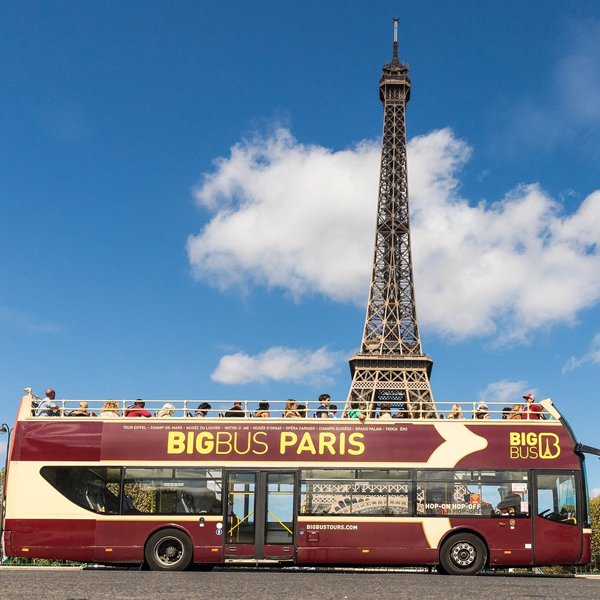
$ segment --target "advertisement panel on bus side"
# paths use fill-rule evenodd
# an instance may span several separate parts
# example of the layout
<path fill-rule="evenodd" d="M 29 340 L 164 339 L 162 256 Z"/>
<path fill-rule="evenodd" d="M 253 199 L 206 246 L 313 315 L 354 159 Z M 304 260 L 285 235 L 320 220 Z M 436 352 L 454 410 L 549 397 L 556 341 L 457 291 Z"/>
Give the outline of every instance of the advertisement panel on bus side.
<path fill-rule="evenodd" d="M 547 468 L 579 468 L 570 434 L 558 423 L 508 423 L 481 424 L 435 421 L 363 424 L 340 422 L 332 425 L 319 422 L 265 423 L 213 421 L 209 422 L 171 421 L 125 422 L 37 421 L 19 422 L 18 443 L 12 456 L 12 460 L 83 461 L 145 461 L 241 463 L 310 464 L 393 464 L 434 468 L 496 468 L 521 469 L 538 467 Z"/>

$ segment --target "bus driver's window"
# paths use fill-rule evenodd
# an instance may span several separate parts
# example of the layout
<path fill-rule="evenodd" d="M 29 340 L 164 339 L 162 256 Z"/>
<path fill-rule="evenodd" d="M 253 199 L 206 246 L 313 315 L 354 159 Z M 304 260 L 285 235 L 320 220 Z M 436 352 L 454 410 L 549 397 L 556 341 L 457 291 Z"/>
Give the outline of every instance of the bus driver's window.
<path fill-rule="evenodd" d="M 575 476 L 571 474 L 537 474 L 537 516 L 553 521 L 571 525 L 576 525 L 577 521 L 576 516 L 577 506 Z"/>

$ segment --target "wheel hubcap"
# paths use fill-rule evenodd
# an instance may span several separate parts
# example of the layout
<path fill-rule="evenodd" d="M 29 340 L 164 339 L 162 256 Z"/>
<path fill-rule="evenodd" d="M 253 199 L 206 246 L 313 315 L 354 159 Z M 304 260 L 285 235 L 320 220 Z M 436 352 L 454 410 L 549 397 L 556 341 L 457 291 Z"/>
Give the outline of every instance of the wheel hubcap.
<path fill-rule="evenodd" d="M 460 542 L 453 547 L 451 554 L 452 560 L 457 566 L 465 568 L 471 566 L 475 562 L 476 556 L 476 549 L 470 543 L 464 542 Z"/>
<path fill-rule="evenodd" d="M 157 560 L 162 564 L 168 566 L 172 566 L 181 560 L 184 554 L 184 550 L 181 544 L 178 540 L 171 538 L 160 540 L 155 547 L 155 555 Z"/>

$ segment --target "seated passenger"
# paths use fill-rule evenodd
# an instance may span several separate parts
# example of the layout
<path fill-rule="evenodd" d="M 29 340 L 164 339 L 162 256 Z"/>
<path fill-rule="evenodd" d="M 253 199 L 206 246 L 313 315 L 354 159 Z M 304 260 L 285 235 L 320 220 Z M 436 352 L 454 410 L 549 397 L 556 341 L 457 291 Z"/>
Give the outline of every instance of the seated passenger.
<path fill-rule="evenodd" d="M 337 418 L 338 407 L 334 404 L 331 404 L 329 407 L 329 418 Z"/>
<path fill-rule="evenodd" d="M 283 418 L 299 418 L 300 416 L 298 410 L 298 406 L 297 402 L 293 399 L 288 399 L 283 414 Z"/>
<path fill-rule="evenodd" d="M 514 419 L 518 420 L 522 419 L 522 405 L 520 404 L 514 404 L 512 408 L 507 416 L 507 419 L 516 420 Z"/>
<path fill-rule="evenodd" d="M 449 413 L 447 418 L 450 419 L 462 419 L 463 417 L 461 408 L 459 404 L 456 403 L 452 405 L 450 413 Z"/>
<path fill-rule="evenodd" d="M 358 419 L 362 423 L 364 423 L 367 417 L 367 411 L 366 413 L 367 408 L 365 404 L 361 403 L 357 409 L 355 404 L 351 405 L 351 409 L 348 412 L 348 418 Z"/>
<path fill-rule="evenodd" d="M 157 412 L 155 416 L 159 418 L 170 417 L 172 416 L 175 411 L 175 408 L 173 404 L 169 403 L 165 403 L 161 409 Z"/>
<path fill-rule="evenodd" d="M 59 410 L 57 405 L 55 402 L 55 398 L 56 392 L 52 389 L 46 389 L 46 396 L 38 405 L 36 413 L 36 416 L 43 417 L 48 417 L 59 416 Z"/>
<path fill-rule="evenodd" d="M 255 417 L 264 418 L 268 418 L 270 417 L 270 413 L 269 411 L 270 407 L 268 402 L 259 402 L 259 407 L 256 413 L 255 412 Z"/>
<path fill-rule="evenodd" d="M 92 416 L 92 413 L 88 411 L 88 403 L 84 401 L 81 401 L 78 407 L 69 413 L 68 414 L 69 417 L 88 417 Z"/>
<path fill-rule="evenodd" d="M 512 516 L 516 516 L 521 514 L 520 508 L 521 502 L 521 497 L 517 494 L 513 493 L 508 495 L 499 502 L 496 509 L 500 510 L 503 515 Z"/>
<path fill-rule="evenodd" d="M 297 409 L 298 414 L 300 418 L 306 418 L 307 416 L 307 409 L 306 405 L 302 404 L 298 404 Z"/>
<path fill-rule="evenodd" d="M 202 402 L 198 407 L 194 414 L 194 417 L 198 417 L 202 418 L 207 416 L 208 411 L 211 409 L 211 405 L 206 402 Z"/>
<path fill-rule="evenodd" d="M 380 411 L 378 417 L 378 418 L 383 419 L 392 419 L 391 411 L 391 407 L 389 403 L 382 403 L 380 407 Z"/>
<path fill-rule="evenodd" d="M 148 418 L 151 417 L 151 413 L 145 409 L 145 402 L 138 398 L 130 407 L 126 408 L 125 413 L 125 417 L 144 417 Z"/>
<path fill-rule="evenodd" d="M 315 413 L 315 418 L 329 418 L 330 395 L 326 394 L 320 394 L 319 399 L 320 404 Z"/>
<path fill-rule="evenodd" d="M 229 418 L 242 418 L 246 415 L 242 407 L 242 401 L 235 401 L 233 405 L 224 415 L 224 417 Z"/>
<path fill-rule="evenodd" d="M 475 419 L 490 419 L 489 411 L 488 406 L 484 402 L 480 402 L 477 407 L 474 416 Z"/>
<path fill-rule="evenodd" d="M 114 399 L 110 399 L 104 403 L 101 411 L 99 414 L 99 418 L 114 418 L 119 417 L 119 405 Z"/>

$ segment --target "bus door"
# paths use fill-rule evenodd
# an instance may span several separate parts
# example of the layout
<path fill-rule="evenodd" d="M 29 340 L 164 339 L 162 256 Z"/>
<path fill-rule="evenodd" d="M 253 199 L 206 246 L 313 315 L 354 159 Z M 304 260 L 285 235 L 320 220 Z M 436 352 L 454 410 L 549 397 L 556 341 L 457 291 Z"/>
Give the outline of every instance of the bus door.
<path fill-rule="evenodd" d="M 582 551 L 582 503 L 586 500 L 580 497 L 580 474 L 575 471 L 534 471 L 534 491 L 536 499 L 534 523 L 534 563 L 540 565 L 572 564 L 578 562 Z"/>
<path fill-rule="evenodd" d="M 244 558 L 256 559 L 293 560 L 295 553 L 294 525 L 295 503 L 297 481 L 295 472 L 255 471 L 241 470 L 227 472 L 227 501 L 224 537 L 224 554 L 226 559 Z"/>

